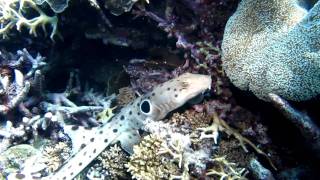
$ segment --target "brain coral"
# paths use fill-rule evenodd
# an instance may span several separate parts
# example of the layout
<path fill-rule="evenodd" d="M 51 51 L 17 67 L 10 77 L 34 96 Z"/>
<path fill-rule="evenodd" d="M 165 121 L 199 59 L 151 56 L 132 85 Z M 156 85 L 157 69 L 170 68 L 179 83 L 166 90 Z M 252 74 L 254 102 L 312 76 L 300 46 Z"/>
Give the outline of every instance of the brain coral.
<path fill-rule="evenodd" d="M 314 2 L 310 0 L 243 0 L 234 14 L 228 21 L 225 29 L 222 47 L 222 58 L 224 70 L 234 85 L 243 90 L 251 90 L 258 98 L 268 101 L 268 93 L 274 93 L 288 100 L 299 101 L 307 100 L 314 97 L 320 93 L 320 35 L 320 2 Z"/>

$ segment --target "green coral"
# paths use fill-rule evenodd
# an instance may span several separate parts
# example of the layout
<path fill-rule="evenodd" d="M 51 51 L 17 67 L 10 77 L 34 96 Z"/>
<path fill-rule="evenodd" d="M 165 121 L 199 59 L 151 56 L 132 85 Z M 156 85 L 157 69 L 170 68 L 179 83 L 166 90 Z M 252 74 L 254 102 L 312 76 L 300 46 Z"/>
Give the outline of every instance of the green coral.
<path fill-rule="evenodd" d="M 23 169 L 24 167 L 25 162 L 32 157 L 37 155 L 39 153 L 37 149 L 36 149 L 30 145 L 25 144 L 21 144 L 19 145 L 13 146 L 8 149 L 2 153 L 0 155 L 0 169 L 3 169 L 0 171 L 0 175 L 3 176 L 5 176 L 11 173 L 16 172 Z"/>
<path fill-rule="evenodd" d="M 320 93 L 320 41 L 319 37 L 320 33 L 320 1 L 314 4 L 309 2 L 312 9 L 308 10 L 304 8 L 302 1 L 294 0 L 243 0 L 239 5 L 237 10 L 233 16 L 228 20 L 225 30 L 222 46 L 222 58 L 224 70 L 232 82 L 239 88 L 243 90 L 250 90 L 258 97 L 269 102 L 268 93 L 274 93 L 288 100 L 299 101 L 307 100 L 314 97 Z"/>
<path fill-rule="evenodd" d="M 49 16 L 44 13 L 33 0 L 0 0 L 0 34 L 4 38 L 8 38 L 11 30 L 15 27 L 19 32 L 24 26 L 29 30 L 29 34 L 37 36 L 37 27 L 41 27 L 46 34 L 46 27 L 47 25 L 51 26 L 51 31 L 50 38 L 52 39 L 57 33 L 57 27 L 58 19 L 56 15 L 52 16 Z M 27 18 L 27 13 L 33 11 L 34 11 L 39 15 L 32 18 Z"/>

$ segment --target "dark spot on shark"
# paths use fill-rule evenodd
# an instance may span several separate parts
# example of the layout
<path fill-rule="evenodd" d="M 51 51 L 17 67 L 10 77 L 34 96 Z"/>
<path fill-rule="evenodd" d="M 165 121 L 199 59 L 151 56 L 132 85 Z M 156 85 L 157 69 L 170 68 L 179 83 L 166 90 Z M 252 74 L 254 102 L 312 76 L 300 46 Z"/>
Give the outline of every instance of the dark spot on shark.
<path fill-rule="evenodd" d="M 83 140 L 85 137 L 86 136 L 82 136 Z"/>
<path fill-rule="evenodd" d="M 123 115 L 121 115 L 120 120 L 124 120 L 125 119 Z"/>
<path fill-rule="evenodd" d="M 178 94 L 173 95 L 177 98 L 178 96 Z"/>
<path fill-rule="evenodd" d="M 104 142 L 107 143 L 108 141 L 108 139 L 104 139 Z"/>
<path fill-rule="evenodd" d="M 72 166 L 71 165 L 66 168 L 71 169 Z"/>
<path fill-rule="evenodd" d="M 63 180 L 66 180 L 66 177 L 63 177 Z"/>
<path fill-rule="evenodd" d="M 83 127 L 87 130 L 91 130 L 93 128 L 91 127 Z"/>
<path fill-rule="evenodd" d="M 132 115 L 132 111 L 129 111 L 129 115 Z"/>
<path fill-rule="evenodd" d="M 168 86 L 167 90 L 169 91 L 170 89 Z"/>
<path fill-rule="evenodd" d="M 96 149 L 94 149 L 93 151 L 94 155 L 96 153 Z"/>
<path fill-rule="evenodd" d="M 138 108 L 140 105 L 140 103 L 137 103 Z"/>
<path fill-rule="evenodd" d="M 87 146 L 85 144 L 81 144 L 80 149 L 82 149 Z"/>
<path fill-rule="evenodd" d="M 137 113 L 138 117 L 141 113 L 139 112 Z"/>
<path fill-rule="evenodd" d="M 113 129 L 113 132 L 116 133 L 119 131 L 117 129 Z"/>
<path fill-rule="evenodd" d="M 155 96 L 155 93 L 154 92 L 150 95 Z"/>
<path fill-rule="evenodd" d="M 70 174 L 72 177 L 74 173 L 72 172 Z"/>
<path fill-rule="evenodd" d="M 132 139 L 132 136 L 129 135 L 128 138 L 131 139 Z"/>
<path fill-rule="evenodd" d="M 177 91 L 176 87 L 175 89 L 174 87 L 174 91 Z"/>
<path fill-rule="evenodd" d="M 80 161 L 79 166 L 82 166 L 82 163 Z"/>
<path fill-rule="evenodd" d="M 83 153 L 84 157 L 87 153 L 87 151 L 86 151 Z"/>
<path fill-rule="evenodd" d="M 71 127 L 71 130 L 75 130 L 79 129 L 79 126 L 75 125 Z"/>
<path fill-rule="evenodd" d="M 24 179 L 26 176 L 24 174 L 18 173 L 17 173 L 15 177 L 18 179 Z"/>
<path fill-rule="evenodd" d="M 100 129 L 99 134 L 103 134 L 103 130 L 101 130 Z"/>
<path fill-rule="evenodd" d="M 94 142 L 94 138 L 92 138 L 91 137 L 90 142 Z"/>
<path fill-rule="evenodd" d="M 108 119 L 107 123 L 110 123 L 113 119 L 114 118 L 109 118 L 111 119 Z"/>

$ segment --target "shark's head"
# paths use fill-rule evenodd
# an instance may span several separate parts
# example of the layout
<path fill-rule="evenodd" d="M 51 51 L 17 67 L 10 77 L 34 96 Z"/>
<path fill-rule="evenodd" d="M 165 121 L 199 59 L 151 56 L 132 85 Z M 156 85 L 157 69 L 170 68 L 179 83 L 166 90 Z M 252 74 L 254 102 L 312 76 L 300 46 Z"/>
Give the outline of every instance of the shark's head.
<path fill-rule="evenodd" d="M 145 115 L 150 118 L 154 120 L 159 120 L 163 118 L 171 111 L 185 104 L 189 100 L 201 94 L 210 89 L 211 85 L 211 77 L 207 75 L 193 74 L 189 73 L 185 73 L 178 77 L 164 83 L 153 89 L 154 90 L 141 98 L 140 105 L 140 111 Z"/>

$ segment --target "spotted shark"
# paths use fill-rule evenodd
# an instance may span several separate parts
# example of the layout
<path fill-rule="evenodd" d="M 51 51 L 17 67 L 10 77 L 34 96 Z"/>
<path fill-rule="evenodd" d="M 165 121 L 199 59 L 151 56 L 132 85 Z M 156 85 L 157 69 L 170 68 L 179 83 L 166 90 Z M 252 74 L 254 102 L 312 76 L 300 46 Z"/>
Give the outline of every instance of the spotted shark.
<path fill-rule="evenodd" d="M 122 148 L 129 153 L 133 153 L 133 145 L 134 145 L 140 142 L 139 130 L 144 126 L 144 122 L 149 119 L 152 120 L 162 120 L 170 112 L 180 107 L 190 100 L 207 91 L 211 86 L 211 77 L 207 75 L 185 73 L 177 77 L 155 87 L 151 92 L 139 97 L 129 104 L 121 109 L 119 113 L 114 116 L 103 125 L 95 130 L 96 132 L 89 134 L 88 142 L 81 145 L 81 149 L 76 153 L 54 174 L 46 179 L 59 180 L 71 180 L 76 176 L 103 151 L 110 145 L 119 142 Z M 82 134 L 85 136 L 88 134 Z"/>

